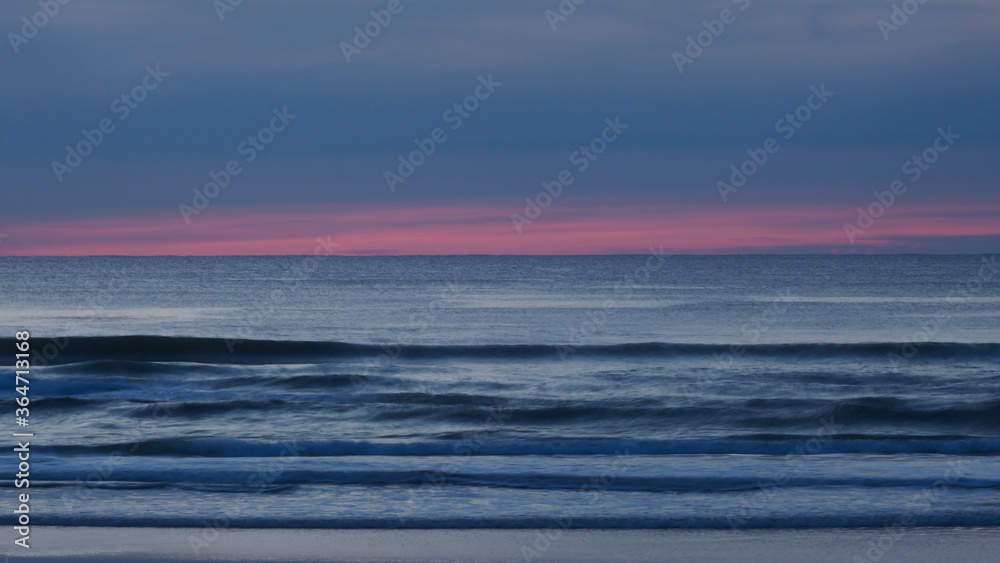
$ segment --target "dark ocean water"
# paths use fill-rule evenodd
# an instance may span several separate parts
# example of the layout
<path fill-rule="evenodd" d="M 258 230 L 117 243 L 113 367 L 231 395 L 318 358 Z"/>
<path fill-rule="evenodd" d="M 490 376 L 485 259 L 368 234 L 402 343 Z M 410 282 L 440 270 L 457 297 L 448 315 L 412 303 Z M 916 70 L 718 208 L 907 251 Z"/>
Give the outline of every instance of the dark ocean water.
<path fill-rule="evenodd" d="M 822 256 L 676 257 L 653 255 L 608 257 L 463 257 L 0 258 L 0 339 L 13 358 L 14 330 L 31 330 L 34 355 L 31 381 L 32 523 L 59 525 L 251 526 L 260 527 L 762 527 L 924 525 L 1000 525 L 1000 273 L 993 256 Z M 16 459 L 0 455 L 0 470 L 13 476 Z M 8 479 L 3 485 L 12 507 L 16 489 Z"/>

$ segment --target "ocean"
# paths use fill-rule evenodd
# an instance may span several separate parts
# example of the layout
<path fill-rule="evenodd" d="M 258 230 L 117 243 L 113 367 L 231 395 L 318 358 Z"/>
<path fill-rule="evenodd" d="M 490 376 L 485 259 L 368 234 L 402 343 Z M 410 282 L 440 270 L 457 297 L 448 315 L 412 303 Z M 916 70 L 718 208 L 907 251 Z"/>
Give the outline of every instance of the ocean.
<path fill-rule="evenodd" d="M 13 367 L 15 330 L 31 332 L 30 426 L 18 429 L 10 411 L 8 429 L 31 432 L 31 521 L 34 525 L 195 527 L 212 533 L 222 528 L 767 528 L 1000 525 L 1000 276 L 995 256 L 672 256 L 653 248 L 648 255 L 537 257 L 172 257 L 0 258 L 0 335 Z M 13 477 L 19 463 L 13 454 L 0 456 L 0 472 Z M 2 484 L 11 506 L 20 490 L 6 477 Z M 15 398 L 13 368 L 7 367 L 8 397 Z M 0 521 L 14 525 L 16 516 L 6 509 Z"/>

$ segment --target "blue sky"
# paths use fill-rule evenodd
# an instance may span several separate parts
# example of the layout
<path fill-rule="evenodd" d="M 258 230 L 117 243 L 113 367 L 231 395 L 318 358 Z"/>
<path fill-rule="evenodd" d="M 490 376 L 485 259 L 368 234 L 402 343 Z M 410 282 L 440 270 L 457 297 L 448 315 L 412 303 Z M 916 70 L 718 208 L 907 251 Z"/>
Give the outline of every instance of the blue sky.
<path fill-rule="evenodd" d="M 211 0 L 148 1 L 72 0 L 14 52 L 10 39 L 40 8 L 37 0 L 0 4 L 0 29 L 8 37 L 0 61 L 3 74 L 0 155 L 2 165 L 0 231 L 8 233 L 0 252 L 31 253 L 32 242 L 18 237 L 19 227 L 54 222 L 171 217 L 184 229 L 177 206 L 192 201 L 192 192 L 238 155 L 240 143 L 266 126 L 276 107 L 296 116 L 210 205 L 220 213 L 256 213 L 299 206 L 336 209 L 494 208 L 503 222 L 569 163 L 570 155 L 602 132 L 604 119 L 618 117 L 630 127 L 564 192 L 550 214 L 554 226 L 565 209 L 640 206 L 702 210 L 713 216 L 719 206 L 756 213 L 787 206 L 824 210 L 824 227 L 834 234 L 901 174 L 901 164 L 935 142 L 938 127 L 951 127 L 962 136 L 898 202 L 910 209 L 1000 206 L 996 179 L 1000 170 L 1000 4 L 986 0 L 925 3 L 885 39 L 878 20 L 892 22 L 893 2 L 728 0 L 676 2 L 586 0 L 553 29 L 545 11 L 559 11 L 560 1 L 401 1 L 402 8 L 348 64 L 340 47 L 390 2 L 246 1 L 219 17 Z M 835 93 L 730 201 L 720 199 L 717 183 L 775 132 L 775 122 L 805 103 L 813 85 Z M 447 129 L 447 140 L 394 192 L 383 175 L 438 127 Z M 903 233 L 914 237 L 964 236 L 932 248 L 983 252 L 995 247 L 1000 231 L 981 225 L 973 231 Z M 104 119 L 111 119 L 115 129 L 60 182 L 52 166 Z M 674 55 L 726 9 L 735 19 L 679 73 Z M 169 74 L 123 120 L 112 109 L 112 102 L 141 83 L 149 65 Z M 481 75 L 501 84 L 453 131 L 442 113 L 473 93 Z M 795 248 L 793 239 L 774 247 Z"/>

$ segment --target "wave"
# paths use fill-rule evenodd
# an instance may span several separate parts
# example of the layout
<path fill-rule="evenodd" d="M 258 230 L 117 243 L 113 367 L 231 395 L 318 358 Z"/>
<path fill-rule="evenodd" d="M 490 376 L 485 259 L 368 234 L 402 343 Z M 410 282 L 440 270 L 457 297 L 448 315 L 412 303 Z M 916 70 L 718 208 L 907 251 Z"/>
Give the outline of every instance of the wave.
<path fill-rule="evenodd" d="M 910 343 L 901 342 L 749 344 L 715 344 L 651 342 L 596 345 L 544 344 L 430 345 L 385 345 L 338 342 L 265 340 L 229 340 L 220 338 L 151 336 L 66 337 L 58 341 L 34 340 L 34 349 L 45 354 L 32 357 L 37 365 L 56 365 L 112 359 L 116 361 L 147 362 L 182 362 L 236 364 L 257 364 L 310 359 L 365 357 L 375 358 L 382 354 L 398 355 L 402 358 L 549 358 L 593 356 L 653 357 L 734 355 L 815 358 L 844 356 L 853 357 L 885 357 L 893 353 L 902 358 L 914 354 L 916 359 L 946 359 L 980 357 L 1000 357 L 1000 343 L 966 343 L 944 342 Z M 0 339 L 0 346 L 13 348 L 14 339 Z M 96 365 L 89 369 L 106 369 L 108 365 Z"/>
<path fill-rule="evenodd" d="M 119 480 L 88 483 L 87 488 L 109 490 L 139 490 L 172 489 L 228 493 L 271 493 L 291 491 L 300 486 L 334 485 L 375 486 L 425 486 L 432 478 L 434 486 L 478 487 L 554 491 L 559 490 L 578 491 L 586 480 L 576 473 L 468 473 L 458 472 L 446 468 L 431 470 L 298 470 L 285 468 L 268 479 L 268 484 L 251 480 L 256 470 L 198 470 L 198 482 L 190 482 L 191 472 L 152 470 L 117 470 L 116 476 Z M 744 476 L 615 475 L 614 479 L 601 484 L 602 490 L 634 492 L 673 493 L 695 492 L 725 494 L 760 490 L 762 481 L 759 475 L 752 474 Z M 865 488 L 898 488 L 929 489 L 938 481 L 939 477 L 890 476 L 845 475 L 833 476 L 787 477 L 781 486 L 785 488 L 815 489 L 844 487 Z M 78 488 L 86 475 L 56 470 L 46 470 L 47 481 L 31 485 L 36 488 Z M 949 489 L 1000 489 L 1000 478 L 957 478 L 948 483 Z M 12 488 L 11 482 L 1 486 Z"/>
<path fill-rule="evenodd" d="M 253 441 L 227 438 L 161 439 L 91 445 L 64 444 L 37 446 L 40 452 L 47 455 L 76 456 L 127 452 L 131 455 L 146 456 L 191 456 L 224 458 L 301 456 L 306 457 L 367 456 L 542 456 L 643 455 L 648 456 L 714 454 L 747 454 L 777 456 L 823 454 L 913 454 L 1000 455 L 1000 438 L 936 436 L 930 437 L 884 436 L 846 436 L 823 442 L 819 448 L 814 448 L 815 435 L 763 435 L 757 436 L 713 439 L 643 440 L 564 439 L 560 440 L 501 440 L 482 442 L 451 440 L 412 442 L 380 442 L 341 440 L 279 442 L 275 441 Z"/>
<path fill-rule="evenodd" d="M 225 519 L 228 528 L 282 529 L 551 529 L 555 526 L 564 526 L 575 529 L 728 529 L 734 527 L 732 517 L 688 514 L 669 517 L 634 516 L 630 517 L 580 516 L 574 508 L 545 516 L 518 516 L 506 517 L 484 516 L 463 518 L 433 517 L 409 517 L 404 511 L 398 516 L 374 518 L 331 517 L 327 518 L 305 517 L 245 516 Z M 899 524 L 900 513 L 873 514 L 866 511 L 853 514 L 832 513 L 780 515 L 753 518 L 739 523 L 738 528 L 753 529 L 857 528 L 883 528 Z M 75 514 L 39 515 L 31 520 L 39 525 L 54 526 L 203 528 L 207 524 L 204 516 L 145 517 L 137 516 L 83 516 Z M 912 527 L 1000 527 L 1000 515 L 993 513 L 970 513 L 953 512 L 923 515 L 915 519 Z M 16 525 L 13 515 L 0 515 L 0 525 Z M 734 507 L 732 514 L 739 514 L 738 507 Z"/>
<path fill-rule="evenodd" d="M 637 399 L 628 397 L 620 399 L 586 400 L 506 400 L 501 407 L 504 416 L 520 425 L 560 426 L 565 425 L 593 426 L 600 423 L 627 423 L 633 429 L 661 430 L 665 424 L 691 425 L 701 423 L 738 428 L 757 428 L 765 430 L 803 430 L 815 428 L 823 417 L 849 421 L 852 426 L 903 425 L 944 429 L 973 428 L 992 431 L 1000 429 L 1000 398 L 939 403 L 890 397 L 868 397 L 825 399 L 754 399 L 704 400 L 687 404 L 669 404 L 666 398 Z M 481 406 L 498 403 L 496 399 L 475 404 L 448 402 L 448 397 L 427 396 L 422 399 L 405 395 L 405 402 L 376 395 L 357 397 L 361 399 L 370 397 L 372 409 L 371 420 L 402 421 L 406 420 L 446 422 L 460 424 L 481 422 L 484 416 Z"/>
<path fill-rule="evenodd" d="M 191 419 L 227 417 L 238 422 L 242 417 L 277 412 L 289 412 L 342 422 L 343 417 L 371 422 L 407 423 L 425 429 L 439 425 L 467 426 L 480 424 L 492 413 L 519 426 L 530 425 L 558 429 L 628 428 L 634 431 L 662 432 L 665 427 L 726 427 L 747 431 L 796 433 L 815 430 L 822 420 L 850 421 L 851 428 L 908 427 L 941 434 L 990 435 L 1000 429 L 1000 398 L 935 401 L 892 397 L 806 398 L 773 398 L 680 400 L 654 397 L 644 398 L 631 397 L 592 399 L 534 399 L 454 392 L 340 393 L 312 394 L 255 392 L 251 395 L 224 391 L 225 397 L 214 398 L 202 395 L 195 401 L 153 400 L 138 390 L 127 397 L 115 397 L 114 404 L 118 415 L 142 420 L 162 414 Z M 107 398 L 61 395 L 38 398 L 38 407 L 63 412 L 81 412 L 106 408 Z"/>

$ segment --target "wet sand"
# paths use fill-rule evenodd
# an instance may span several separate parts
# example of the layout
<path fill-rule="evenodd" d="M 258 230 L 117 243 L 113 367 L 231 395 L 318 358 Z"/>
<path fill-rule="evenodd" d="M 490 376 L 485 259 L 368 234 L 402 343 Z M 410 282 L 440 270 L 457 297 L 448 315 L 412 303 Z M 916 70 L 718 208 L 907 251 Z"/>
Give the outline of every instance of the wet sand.
<path fill-rule="evenodd" d="M 590 530 L 548 531 L 551 539 L 538 530 L 348 530 L 242 529 L 220 530 L 216 538 L 200 529 L 176 528 L 35 527 L 31 528 L 30 551 L 13 545 L 14 533 L 10 528 L 0 553 L 8 557 L 7 563 L 22 561 L 59 563 L 83 561 L 120 562 L 302 562 L 475 561 L 479 562 L 548 561 L 589 563 L 606 561 L 707 563 L 712 562 L 846 562 L 913 563 L 934 562 L 965 563 L 996 562 L 1000 553 L 1000 528 L 906 528 L 894 535 L 884 528 L 854 529 L 832 528 L 811 529 L 743 530 L 672 529 L 668 530 Z"/>

